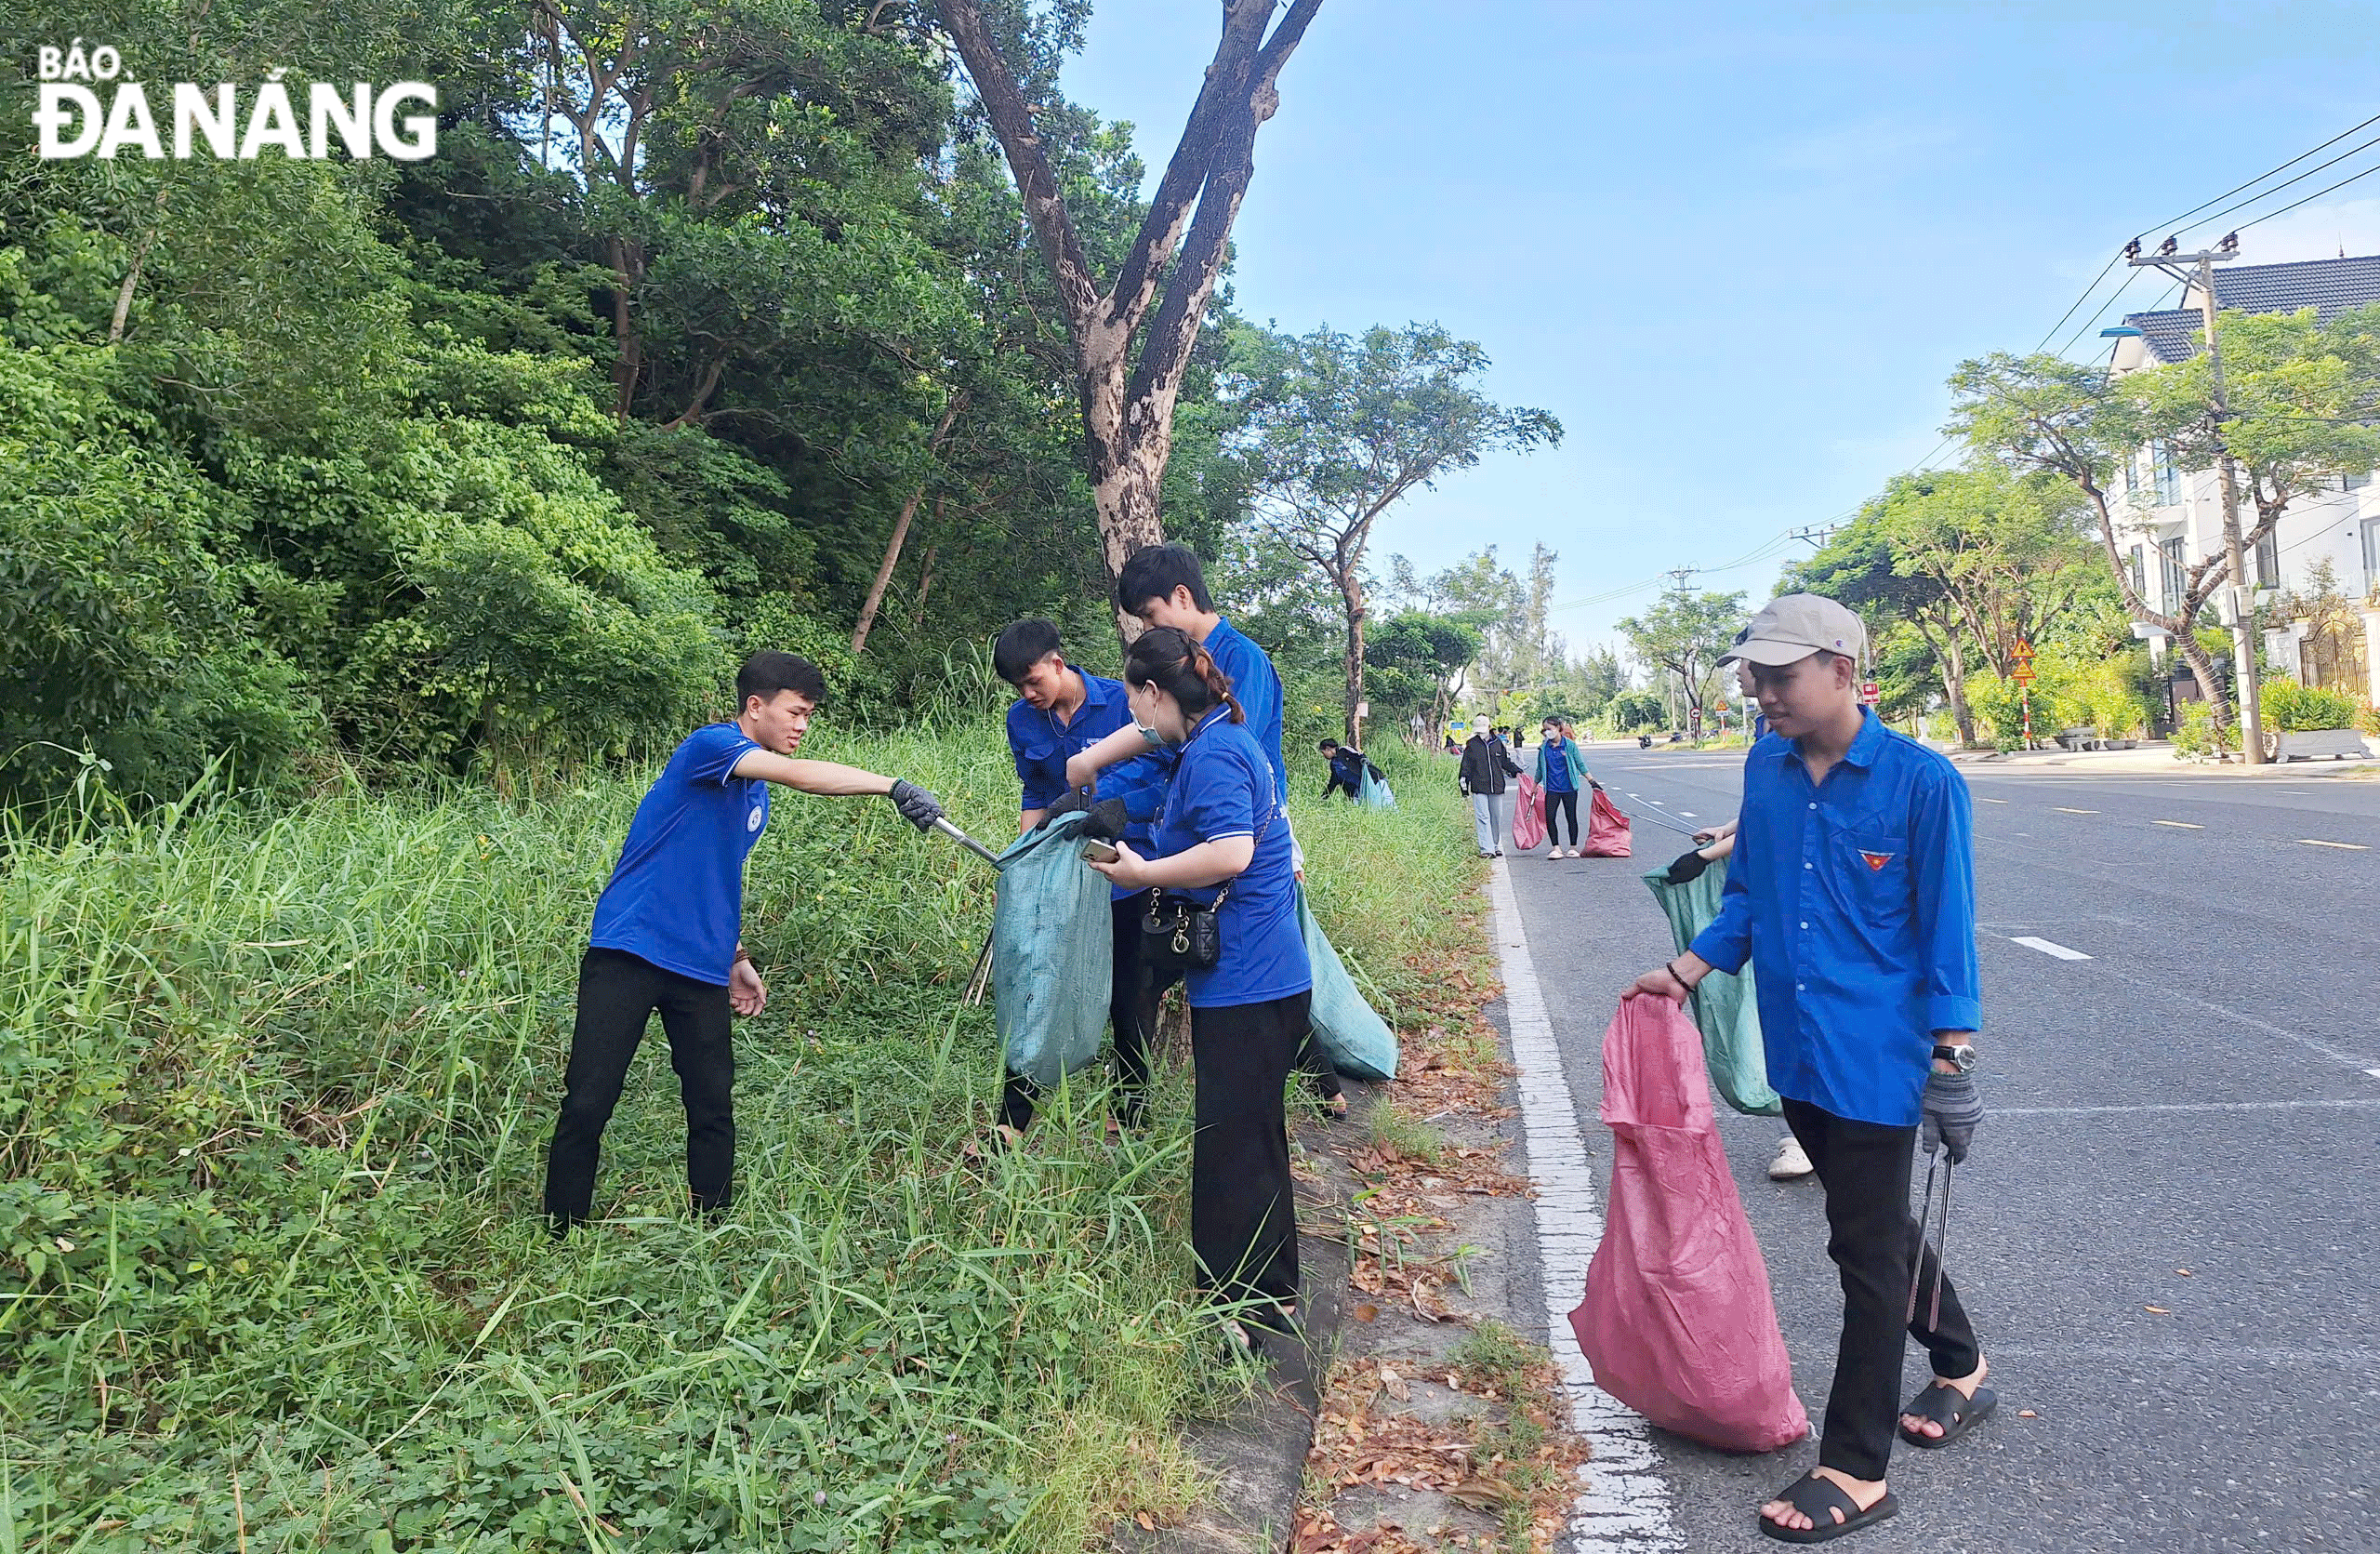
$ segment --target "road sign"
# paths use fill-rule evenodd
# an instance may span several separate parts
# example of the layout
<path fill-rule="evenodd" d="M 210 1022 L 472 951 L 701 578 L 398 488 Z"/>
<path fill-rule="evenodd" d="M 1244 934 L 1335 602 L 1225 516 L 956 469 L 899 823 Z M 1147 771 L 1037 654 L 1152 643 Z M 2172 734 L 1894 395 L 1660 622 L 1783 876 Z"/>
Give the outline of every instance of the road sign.
<path fill-rule="evenodd" d="M 1880 686 L 1877 682 L 1870 681 L 1863 683 L 1860 688 L 1860 698 L 1863 705 L 1876 705 L 1880 699 Z"/>
<path fill-rule="evenodd" d="M 2036 675 L 2029 661 L 2019 661 L 2014 669 L 2013 677 L 2018 684 L 2029 685 L 2035 682 Z"/>

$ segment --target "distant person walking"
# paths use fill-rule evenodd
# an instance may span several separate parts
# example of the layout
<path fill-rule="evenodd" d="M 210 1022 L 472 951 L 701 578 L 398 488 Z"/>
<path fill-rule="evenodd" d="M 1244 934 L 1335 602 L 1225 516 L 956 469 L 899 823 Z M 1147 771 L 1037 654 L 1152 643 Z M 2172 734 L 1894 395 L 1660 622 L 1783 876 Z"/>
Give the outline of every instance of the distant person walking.
<path fill-rule="evenodd" d="M 1459 773 L 1459 790 L 1469 797 L 1473 809 L 1477 847 L 1481 858 L 1504 857 L 1501 840 L 1501 800 L 1507 789 L 1507 778 L 1519 776 L 1520 769 L 1491 728 L 1475 729 L 1463 747 Z"/>
<path fill-rule="evenodd" d="M 1547 838 L 1553 844 L 1549 858 L 1578 857 L 1580 834 L 1578 814 L 1580 793 L 1593 783 L 1581 752 L 1566 722 L 1551 716 L 1540 724 L 1541 741 L 1536 751 L 1533 775 L 1541 790 Z M 1570 835 L 1569 851 L 1565 854 L 1556 819 L 1567 816 Z"/>
<path fill-rule="evenodd" d="M 1982 1114 L 1973 1083 L 1979 1007 L 1969 792 L 1948 760 L 1884 726 L 1857 697 L 1865 631 L 1855 615 L 1831 600 L 1798 593 L 1771 601 L 1721 662 L 1744 662 L 1776 738 L 1754 748 L 1745 761 L 1743 806 L 1719 915 L 1681 955 L 1638 979 L 1633 990 L 1684 1001 L 1703 976 L 1754 963 L 1767 1077 L 1819 1177 L 1845 1305 L 1818 1467 L 1758 1508 L 1759 1530 L 1784 1542 L 1823 1542 L 1897 1513 L 1886 1481 L 1906 1333 L 1928 1350 L 1935 1378 L 1897 1412 L 1900 1439 L 1927 1449 L 1950 1444 L 1995 1410 L 1985 1361 L 1964 1306 L 1907 1209 L 1916 1147 L 1964 1162 Z"/>

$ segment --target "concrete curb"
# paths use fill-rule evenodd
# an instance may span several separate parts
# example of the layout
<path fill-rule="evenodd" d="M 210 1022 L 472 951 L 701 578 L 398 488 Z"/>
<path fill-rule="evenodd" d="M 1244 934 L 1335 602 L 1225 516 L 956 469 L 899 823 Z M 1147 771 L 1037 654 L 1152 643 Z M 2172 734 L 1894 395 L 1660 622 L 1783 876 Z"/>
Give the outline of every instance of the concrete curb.
<path fill-rule="evenodd" d="M 1113 1534 L 1115 1547 L 1141 1554 L 1238 1554 L 1284 1548 L 1291 1533 L 1319 1404 L 1319 1386 L 1343 1322 L 1350 1262 L 1344 1240 L 1312 1233 L 1302 1203 L 1299 1248 L 1304 1328 L 1302 1344 L 1270 1341 L 1265 1351 L 1274 1363 L 1268 1382 L 1229 1415 L 1188 1426 L 1183 1436 L 1192 1453 L 1215 1480 L 1214 1491 L 1197 1521 L 1147 1534 L 1126 1523 Z M 1314 1120 L 1294 1130 L 1296 1140 L 1312 1155 L 1329 1152 L 1335 1130 L 1354 1129 L 1379 1096 L 1378 1087 L 1357 1080 L 1342 1079 L 1350 1101 L 1351 1120 L 1338 1124 Z M 1334 1175 L 1330 1190 L 1344 1199 L 1344 1190 Z"/>

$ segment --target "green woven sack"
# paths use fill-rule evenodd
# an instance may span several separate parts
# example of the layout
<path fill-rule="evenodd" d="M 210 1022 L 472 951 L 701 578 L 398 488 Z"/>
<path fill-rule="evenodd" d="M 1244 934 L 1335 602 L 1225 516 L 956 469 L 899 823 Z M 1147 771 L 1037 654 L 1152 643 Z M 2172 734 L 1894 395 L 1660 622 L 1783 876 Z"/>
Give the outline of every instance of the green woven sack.
<path fill-rule="evenodd" d="M 994 916 L 992 981 L 997 1020 L 1006 1069 L 1046 1087 L 1096 1059 L 1109 1012 L 1113 952 L 1110 883 L 1081 860 L 1083 815 L 1072 812 L 1020 838 L 1003 853 Z"/>
<path fill-rule="evenodd" d="M 1734 1110 L 1750 1115 L 1779 1115 L 1780 1100 L 1767 1082 L 1752 968 L 1748 963 L 1740 974 L 1712 973 L 1700 981 L 1691 997 L 1690 1005 L 1702 1038 L 1706 1064 L 1714 1090 Z M 1686 884 L 1671 884 L 1661 870 L 1642 876 L 1670 921 L 1678 952 L 1685 952 L 1696 936 L 1717 916 L 1726 876 L 1725 864 L 1711 867 Z"/>

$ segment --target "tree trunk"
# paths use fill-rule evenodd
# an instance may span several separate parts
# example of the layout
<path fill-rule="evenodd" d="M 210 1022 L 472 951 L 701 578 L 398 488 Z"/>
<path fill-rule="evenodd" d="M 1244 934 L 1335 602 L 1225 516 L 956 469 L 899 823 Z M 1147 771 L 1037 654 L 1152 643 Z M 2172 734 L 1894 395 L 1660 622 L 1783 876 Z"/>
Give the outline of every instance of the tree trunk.
<path fill-rule="evenodd" d="M 614 320 L 615 339 L 615 358 L 612 373 L 615 388 L 615 419 L 624 425 L 628 418 L 642 364 L 641 333 L 634 315 L 632 292 L 641 274 L 641 254 L 636 246 L 615 236 L 608 241 L 608 255 L 614 273 Z"/>
<path fill-rule="evenodd" d="M 2222 694 L 2217 670 L 2211 657 L 2191 633 L 2184 631 L 2171 637 L 2176 649 L 2189 665 L 2202 697 L 2213 711 L 2219 728 L 2236 728 L 2237 722 L 2230 714 L 2229 704 Z"/>
<path fill-rule="evenodd" d="M 913 633 L 921 629 L 932 580 L 936 548 L 929 545 L 922 559 L 919 582 L 911 618 L 910 629 Z M 938 497 L 934 517 L 939 521 L 943 511 L 943 499 Z"/>
<path fill-rule="evenodd" d="M 1359 576 L 1352 567 L 1334 571 L 1333 580 L 1340 586 L 1346 626 L 1346 637 L 1343 652 L 1344 735 L 1347 745 L 1360 750 L 1362 742 L 1359 710 L 1364 699 L 1365 638 L 1366 610 Z"/>
<path fill-rule="evenodd" d="M 875 622 L 919 506 L 928 487 L 929 481 L 920 481 L 902 508 L 854 628 L 851 644 L 853 654 L 861 653 Z M 965 399 L 964 393 L 953 392 L 928 445 L 929 456 L 938 455 L 945 443 Z"/>

